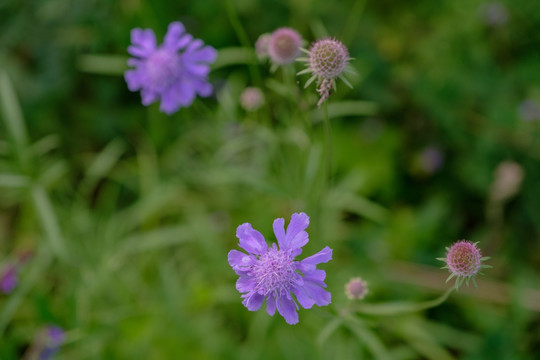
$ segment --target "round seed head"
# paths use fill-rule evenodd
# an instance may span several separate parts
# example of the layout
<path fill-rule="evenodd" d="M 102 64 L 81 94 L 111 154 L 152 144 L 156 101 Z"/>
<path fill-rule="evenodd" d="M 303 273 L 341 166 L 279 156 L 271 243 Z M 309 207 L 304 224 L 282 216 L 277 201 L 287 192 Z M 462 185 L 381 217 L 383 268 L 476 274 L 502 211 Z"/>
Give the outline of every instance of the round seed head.
<path fill-rule="evenodd" d="M 266 59 L 269 55 L 269 47 L 271 36 L 271 34 L 267 33 L 263 33 L 265 34 L 260 35 L 255 44 L 255 48 L 257 56 L 262 60 L 262 59 Z"/>
<path fill-rule="evenodd" d="M 264 96 L 262 92 L 259 88 L 253 87 L 247 87 L 242 93 L 240 99 L 240 103 L 243 108 L 247 111 L 255 111 L 259 109 L 264 103 Z"/>
<path fill-rule="evenodd" d="M 271 59 L 274 63 L 282 65 L 292 63 L 300 55 L 300 47 L 302 44 L 302 38 L 296 31 L 290 28 L 279 28 L 272 33 L 270 39 L 268 46 L 268 52 Z"/>
<path fill-rule="evenodd" d="M 458 277 L 471 277 L 476 275 L 480 271 L 482 256 L 480 250 L 474 243 L 466 240 L 461 240 L 452 245 L 448 250 L 446 257 L 447 266 L 451 273 Z"/>
<path fill-rule="evenodd" d="M 337 40 L 328 38 L 316 41 L 311 47 L 309 51 L 309 65 L 314 75 L 316 75 L 320 78 L 327 79 L 335 79 L 344 72 L 349 60 L 349 54 L 347 49 L 344 44 Z"/>
<path fill-rule="evenodd" d="M 352 300 L 355 299 L 363 299 L 368 292 L 367 286 L 367 282 L 363 280 L 359 277 L 355 278 L 353 278 L 346 284 L 345 288 L 345 292 L 348 298 Z"/>

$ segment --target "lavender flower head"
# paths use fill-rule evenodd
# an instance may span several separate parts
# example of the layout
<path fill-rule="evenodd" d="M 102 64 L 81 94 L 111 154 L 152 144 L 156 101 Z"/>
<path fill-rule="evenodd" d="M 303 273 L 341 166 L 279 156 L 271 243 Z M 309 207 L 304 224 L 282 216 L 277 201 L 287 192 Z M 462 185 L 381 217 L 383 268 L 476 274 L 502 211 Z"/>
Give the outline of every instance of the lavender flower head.
<path fill-rule="evenodd" d="M 284 27 L 276 30 L 272 33 L 268 45 L 268 53 L 271 59 L 275 64 L 282 65 L 293 63 L 300 54 L 300 47 L 302 44 L 302 39 L 299 33 L 295 29 Z"/>
<path fill-rule="evenodd" d="M 340 78 L 351 88 L 353 87 L 343 75 L 344 72 L 349 71 L 348 66 L 350 60 L 349 53 L 345 45 L 336 39 L 328 38 L 318 40 L 312 44 L 309 50 L 302 49 L 309 57 L 297 59 L 306 63 L 307 68 L 297 74 L 313 73 L 311 77 L 306 83 L 305 86 L 306 89 L 313 81 L 317 80 L 318 87 L 317 91 L 321 95 L 318 104 L 319 108 L 322 103 L 328 99 L 331 94 L 332 89 L 336 92 L 336 79 Z"/>
<path fill-rule="evenodd" d="M 263 105 L 265 100 L 264 96 L 262 92 L 259 88 L 255 87 L 247 87 L 242 93 L 240 97 L 240 103 L 243 108 L 247 111 L 255 111 L 259 109 Z"/>
<path fill-rule="evenodd" d="M 368 293 L 367 282 L 358 277 L 350 279 L 350 280 L 345 287 L 345 292 L 347 296 L 350 300 L 358 299 L 359 300 L 363 299 Z"/>
<path fill-rule="evenodd" d="M 235 287 L 242 294 L 243 304 L 249 311 L 258 311 L 266 298 L 266 311 L 272 317 L 277 309 L 288 324 L 296 324 L 299 320 L 297 312 L 298 308 L 297 301 L 303 308 L 310 309 L 313 305 L 326 306 L 331 302 L 331 294 L 323 288 L 327 287 L 324 282 L 326 275 L 325 271 L 316 268 L 317 264 L 329 262 L 332 258 L 332 249 L 326 247 L 316 254 L 299 261 L 295 261 L 295 257 L 301 254 L 303 246 L 309 241 L 308 235 L 305 230 L 309 224 L 309 217 L 304 213 L 296 213 L 291 216 L 291 220 L 285 231 L 283 218 L 274 219 L 273 228 L 279 247 L 274 243 L 269 248 L 264 237 L 248 223 L 238 226 L 236 234 L 239 240 L 239 244 L 248 254 L 235 250 L 231 250 L 228 255 L 228 262 L 239 277 Z"/>
<path fill-rule="evenodd" d="M 201 39 L 193 39 L 192 35 L 186 33 L 183 25 L 179 22 L 173 22 L 169 26 L 162 45 L 158 46 L 154 32 L 150 29 L 144 29 L 136 28 L 131 31 L 131 37 L 132 45 L 128 47 L 128 52 L 135 57 L 128 59 L 128 65 L 135 68 L 125 71 L 125 79 L 130 91 L 141 91 L 142 104 L 146 106 L 161 98 L 160 111 L 170 115 L 183 107 L 188 107 L 194 100 L 196 96 L 207 97 L 212 94 L 212 86 L 208 83 L 209 65 L 217 58 L 217 51 L 210 46 L 205 46 Z"/>
<path fill-rule="evenodd" d="M 457 290 L 463 283 L 466 279 L 467 287 L 469 284 L 469 280 L 472 280 L 475 287 L 477 286 L 475 278 L 482 268 L 490 268 L 491 266 L 482 264 L 482 262 L 489 259 L 489 257 L 482 257 L 481 251 L 477 246 L 477 244 L 466 240 L 460 240 L 447 249 L 446 258 L 437 258 L 447 264 L 443 268 L 448 269 L 451 273 L 447 280 L 447 282 L 454 277 L 456 277 L 455 286 Z"/>

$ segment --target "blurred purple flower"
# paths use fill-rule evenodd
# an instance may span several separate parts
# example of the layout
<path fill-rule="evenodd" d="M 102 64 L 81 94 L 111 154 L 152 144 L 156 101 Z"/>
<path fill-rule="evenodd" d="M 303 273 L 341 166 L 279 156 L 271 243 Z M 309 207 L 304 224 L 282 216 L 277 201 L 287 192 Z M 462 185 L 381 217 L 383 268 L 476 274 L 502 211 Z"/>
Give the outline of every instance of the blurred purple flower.
<path fill-rule="evenodd" d="M 32 359 L 47 360 L 52 359 L 58 351 L 60 347 L 65 341 L 66 338 L 64 330 L 60 327 L 55 325 L 50 325 L 41 329 L 36 335 L 33 343 L 25 355 L 24 359 L 28 360 Z"/>
<path fill-rule="evenodd" d="M 210 71 L 209 64 L 216 60 L 217 52 L 212 46 L 204 46 L 203 40 L 193 39 L 192 35 L 185 33 L 185 29 L 181 22 L 173 22 L 169 26 L 162 45 L 157 46 L 155 34 L 151 29 L 144 29 L 136 28 L 131 31 L 131 37 L 132 45 L 128 47 L 128 52 L 135 57 L 128 59 L 128 65 L 135 68 L 125 71 L 125 77 L 129 90 L 134 91 L 141 90 L 142 104 L 146 106 L 161 98 L 160 111 L 170 115 L 181 108 L 191 105 L 196 96 L 209 97 L 212 92 L 212 87 L 208 81 L 208 75 Z"/>
<path fill-rule="evenodd" d="M 536 120 L 540 121 L 540 104 L 537 103 L 531 100 L 527 100 L 525 101 L 524 101 L 519 105 L 518 110 L 519 115 L 523 120 L 527 121 L 531 121 Z"/>
<path fill-rule="evenodd" d="M 444 161 L 444 157 L 440 150 L 436 148 L 432 147 L 426 147 L 419 155 L 418 159 L 421 170 L 427 174 L 432 174 L 436 172 L 443 165 Z"/>
<path fill-rule="evenodd" d="M 17 264 L 14 264 L 6 266 L 2 272 L 0 280 L 0 288 L 4 294 L 8 294 L 12 292 L 15 288 L 18 283 Z"/>
<path fill-rule="evenodd" d="M 479 10 L 481 16 L 486 24 L 493 27 L 503 26 L 508 22 L 509 14 L 507 9 L 505 5 L 499 2 L 491 2 L 480 5 Z"/>
<path fill-rule="evenodd" d="M 285 220 L 281 218 L 276 219 L 273 224 L 273 229 L 279 245 L 279 250 L 275 243 L 269 248 L 262 234 L 252 228 L 251 224 L 247 223 L 238 226 L 236 234 L 239 240 L 239 246 L 246 250 L 248 254 L 235 250 L 231 250 L 228 255 L 228 262 L 239 277 L 236 286 L 237 290 L 242 293 L 243 304 L 250 311 L 256 311 L 261 307 L 265 299 L 267 304 L 266 310 L 269 315 L 273 316 L 276 310 L 282 315 L 288 324 L 295 324 L 299 321 L 297 312 L 298 308 L 297 300 L 303 308 L 309 309 L 315 304 L 319 306 L 327 306 L 331 301 L 331 294 L 322 288 L 327 287 L 324 282 L 326 275 L 325 271 L 316 269 L 317 264 L 329 262 L 332 258 L 332 249 L 326 247 L 316 254 L 299 261 L 294 261 L 295 257 L 301 254 L 303 246 L 309 241 L 308 235 L 305 230 L 309 224 L 309 217 L 304 213 L 294 213 L 285 232 L 284 228 Z M 294 293 L 296 300 L 292 297 Z"/>

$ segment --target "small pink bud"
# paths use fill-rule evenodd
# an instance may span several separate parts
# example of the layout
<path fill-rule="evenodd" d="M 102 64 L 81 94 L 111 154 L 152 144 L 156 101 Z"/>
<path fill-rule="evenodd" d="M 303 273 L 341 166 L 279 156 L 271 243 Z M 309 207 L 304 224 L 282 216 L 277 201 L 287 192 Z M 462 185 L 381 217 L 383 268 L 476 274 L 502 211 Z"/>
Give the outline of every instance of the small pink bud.
<path fill-rule="evenodd" d="M 367 286 L 367 282 L 358 277 L 352 279 L 346 284 L 345 288 L 345 292 L 348 298 L 352 300 L 357 299 L 363 299 L 368 292 Z"/>

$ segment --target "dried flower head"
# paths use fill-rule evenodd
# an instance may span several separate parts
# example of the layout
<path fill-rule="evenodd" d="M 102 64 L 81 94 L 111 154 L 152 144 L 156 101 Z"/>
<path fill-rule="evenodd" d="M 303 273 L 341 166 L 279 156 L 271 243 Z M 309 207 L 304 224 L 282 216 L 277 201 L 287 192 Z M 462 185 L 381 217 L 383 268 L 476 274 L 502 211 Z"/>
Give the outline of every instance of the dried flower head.
<path fill-rule="evenodd" d="M 456 277 L 456 281 L 455 285 L 457 290 L 462 285 L 465 279 L 468 287 L 470 279 L 476 287 L 477 286 L 475 278 L 482 268 L 490 268 L 491 266 L 482 264 L 482 261 L 488 260 L 490 257 L 483 257 L 480 250 L 475 243 L 465 240 L 460 240 L 447 249 L 446 258 L 437 258 L 447 264 L 442 268 L 447 268 L 451 273 L 447 280 L 447 282 L 454 277 Z"/>
<path fill-rule="evenodd" d="M 308 73 L 312 74 L 311 78 L 306 82 L 305 87 L 308 87 L 313 81 L 317 80 L 317 91 L 320 95 L 320 99 L 318 103 L 319 108 L 323 102 L 327 100 L 331 93 L 331 89 L 336 90 L 336 79 L 340 77 L 348 86 L 352 88 L 352 86 L 342 74 L 347 70 L 349 62 L 352 58 L 350 58 L 348 50 L 343 43 L 335 39 L 328 38 L 318 40 L 312 44 L 309 50 L 301 49 L 309 56 L 306 58 L 300 58 L 299 61 L 305 61 L 307 68 L 297 74 L 299 75 Z"/>
<path fill-rule="evenodd" d="M 243 108 L 247 111 L 255 111 L 259 109 L 263 105 L 265 100 L 262 92 L 259 88 L 255 87 L 247 87 L 242 93 L 240 99 L 240 103 Z"/>
<path fill-rule="evenodd" d="M 367 282 L 358 277 L 351 279 L 345 286 L 345 292 L 348 298 L 352 300 L 357 299 L 359 300 L 364 298 L 368 292 Z"/>
<path fill-rule="evenodd" d="M 202 40 L 193 38 L 190 34 L 185 33 L 185 29 L 181 22 L 173 22 L 169 26 L 162 45 L 157 46 L 154 32 L 150 29 L 144 29 L 136 28 L 131 31 L 131 37 L 132 45 L 128 47 L 128 52 L 135 57 L 128 59 L 128 65 L 135 68 L 125 71 L 125 77 L 129 90 L 134 91 L 141 90 L 142 104 L 146 106 L 161 98 L 160 111 L 170 115 L 181 108 L 191 105 L 196 96 L 209 97 L 212 92 L 212 86 L 208 83 L 209 65 L 217 58 L 217 51 L 210 46 L 205 46 Z"/>
<path fill-rule="evenodd" d="M 266 309 L 268 314 L 273 316 L 276 310 L 282 315 L 288 324 L 295 324 L 299 321 L 297 312 L 298 308 L 296 301 L 304 308 L 309 309 L 314 305 L 325 306 L 331 302 L 331 294 L 323 288 L 327 287 L 324 282 L 326 275 L 325 271 L 316 269 L 317 264 L 329 262 L 332 258 L 332 249 L 326 247 L 316 254 L 299 261 L 294 260 L 302 252 L 302 248 L 309 240 L 306 230 L 309 224 L 309 217 L 304 213 L 294 213 L 286 231 L 284 227 L 285 221 L 282 217 L 274 220 L 273 229 L 280 248 L 274 243 L 269 248 L 264 237 L 248 223 L 238 226 L 236 234 L 239 240 L 239 246 L 246 250 L 248 254 L 235 250 L 231 250 L 228 255 L 228 262 L 239 277 L 236 286 L 237 290 L 242 293 L 243 305 L 250 311 L 258 311 L 266 298 Z"/>
<path fill-rule="evenodd" d="M 255 48 L 257 56 L 261 60 L 267 59 L 269 56 L 269 46 L 271 37 L 271 33 L 265 33 L 261 35 L 260 35 L 255 44 Z"/>

